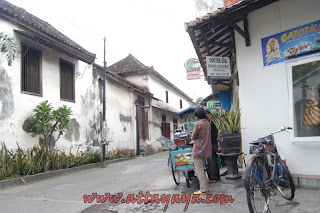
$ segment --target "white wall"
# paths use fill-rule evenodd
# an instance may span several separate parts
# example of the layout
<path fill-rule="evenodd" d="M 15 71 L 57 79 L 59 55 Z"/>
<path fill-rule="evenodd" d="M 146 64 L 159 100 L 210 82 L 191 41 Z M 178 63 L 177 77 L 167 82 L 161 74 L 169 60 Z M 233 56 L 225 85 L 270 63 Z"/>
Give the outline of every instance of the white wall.
<path fill-rule="evenodd" d="M 315 21 L 320 19 L 320 14 L 318 10 L 320 6 L 320 1 L 316 0 L 301 1 L 299 0 L 281 0 L 249 14 L 249 27 L 251 43 L 250 47 L 245 46 L 244 38 L 235 32 L 237 55 L 237 64 L 239 72 L 239 79 L 240 83 L 239 90 L 240 105 L 242 112 L 242 116 L 241 120 L 243 148 L 246 153 L 248 153 L 249 145 L 248 143 L 266 134 L 277 130 L 282 126 L 288 126 L 290 122 L 289 110 L 291 106 L 289 100 L 287 78 L 286 63 L 281 63 L 265 67 L 263 65 L 261 39 L 268 36 Z M 320 164 L 316 163 L 320 161 L 319 148 L 320 150 L 320 142 L 293 144 L 290 140 L 290 133 L 284 132 L 275 136 L 276 143 L 283 148 L 291 173 L 295 174 L 316 175 L 320 175 Z"/>
<path fill-rule="evenodd" d="M 174 128 L 173 124 L 173 120 L 174 118 L 178 120 L 177 121 L 178 129 L 182 127 L 182 120 L 177 114 L 171 113 L 167 111 L 162 110 L 158 108 L 152 107 L 151 113 L 152 115 L 152 120 L 149 121 L 149 126 L 151 127 L 150 136 L 150 142 L 154 148 L 155 149 L 161 149 L 162 147 L 161 143 L 155 140 L 162 135 L 161 133 L 162 115 L 166 115 L 166 122 L 169 123 L 170 123 L 170 132 L 171 138 L 169 139 L 173 140 L 174 136 L 174 133 L 173 128 Z"/>
<path fill-rule="evenodd" d="M 12 66 L 9 67 L 2 55 L 0 61 L 1 79 L 0 83 L 2 91 L 1 100 L 3 108 L 0 112 L 6 114 L 5 118 L 0 120 L 0 141 L 5 142 L 9 149 L 15 149 L 17 141 L 22 148 L 28 148 L 39 143 L 39 135 L 34 135 L 23 130 L 22 126 L 28 117 L 33 115 L 33 110 L 35 106 L 44 100 L 48 100 L 54 108 L 64 105 L 71 107 L 73 112 L 71 117 L 74 121 L 73 126 L 66 137 L 62 136 L 56 143 L 57 147 L 68 150 L 72 147 L 80 147 L 85 150 L 88 143 L 92 142 L 93 134 L 89 135 L 92 128 L 91 124 L 95 122 L 94 114 L 98 104 L 97 97 L 97 85 L 93 83 L 92 66 L 87 67 L 87 64 L 59 53 L 36 42 L 31 41 L 14 33 L 12 29 L 19 29 L 19 27 L 15 26 L 0 19 L 0 26 L 1 32 L 4 32 L 15 39 L 15 42 L 20 49 L 21 41 L 25 42 L 42 51 L 42 97 L 31 95 L 21 93 L 21 55 L 17 57 Z M 60 58 L 72 63 L 75 65 L 75 73 L 79 72 L 79 78 L 75 77 L 75 103 L 63 101 L 60 100 L 60 81 L 59 60 Z M 7 88 L 6 92 L 2 88 Z"/>
<path fill-rule="evenodd" d="M 135 74 L 137 75 L 133 75 L 125 76 L 126 79 L 132 83 L 133 83 L 143 88 L 148 88 L 149 86 L 149 75 L 147 74 Z"/>
<path fill-rule="evenodd" d="M 151 93 L 154 94 L 154 97 L 166 103 L 166 91 L 168 91 L 168 104 L 172 107 L 177 110 L 177 112 L 181 111 L 189 107 L 190 105 L 188 99 L 186 98 L 170 86 L 154 75 L 152 74 L 150 75 L 149 84 L 149 88 Z M 180 108 L 180 100 L 182 100 L 182 108 Z"/>
<path fill-rule="evenodd" d="M 136 149 L 136 143 L 135 108 L 134 101 L 136 98 L 133 94 L 127 87 L 115 82 L 107 77 L 106 90 L 106 110 L 107 132 L 107 141 L 113 141 L 109 143 L 109 150 L 118 148 L 123 149 Z"/>

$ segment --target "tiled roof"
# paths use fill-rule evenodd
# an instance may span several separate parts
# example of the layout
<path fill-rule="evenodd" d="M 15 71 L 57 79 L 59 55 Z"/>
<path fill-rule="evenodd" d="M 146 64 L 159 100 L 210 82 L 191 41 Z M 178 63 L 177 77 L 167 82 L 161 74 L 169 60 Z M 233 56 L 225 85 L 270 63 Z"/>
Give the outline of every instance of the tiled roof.
<path fill-rule="evenodd" d="M 170 86 L 178 92 L 184 96 L 192 103 L 192 99 L 178 88 L 159 73 L 158 72 L 154 70 L 153 66 L 150 67 L 146 66 L 130 54 L 127 57 L 112 65 L 108 67 L 108 71 L 116 73 L 121 76 L 126 76 L 134 74 L 147 74 L 151 73 L 155 75 L 158 78 Z"/>
<path fill-rule="evenodd" d="M 128 74 L 141 73 L 147 73 L 150 68 L 146 66 L 130 54 L 125 58 L 108 67 L 108 70 L 112 72 L 117 73 L 120 75 Z"/>
<path fill-rule="evenodd" d="M 142 94 L 145 94 L 151 97 L 154 95 L 148 91 L 148 90 L 137 85 L 132 83 L 124 78 L 118 75 L 118 74 L 111 71 L 107 69 L 106 73 L 109 77 L 110 78 L 117 82 L 133 89 L 138 92 Z M 103 67 L 99 66 L 101 65 L 94 64 L 94 68 L 96 68 L 102 71 L 103 73 Z"/>
<path fill-rule="evenodd" d="M 33 15 L 27 12 L 27 11 L 8 2 L 3 0 L 0 0 L 0 17 L 7 19 L 11 21 L 20 25 L 25 28 L 29 31 L 33 33 L 33 36 L 38 37 L 40 41 L 46 40 L 45 45 L 52 45 L 49 47 L 55 47 L 54 49 L 69 53 L 72 56 L 78 59 L 88 63 L 93 63 L 95 59 L 95 54 L 91 53 L 73 41 L 53 27 L 48 23 Z M 26 36 L 31 34 L 21 32 L 19 33 Z M 21 31 L 17 31 L 18 33 Z"/>
<path fill-rule="evenodd" d="M 250 46 L 250 35 L 248 25 L 248 14 L 263 7 L 278 1 L 279 0 L 243 0 L 237 4 L 208 13 L 205 15 L 189 22 L 185 23 L 185 30 L 188 32 L 205 75 L 207 79 L 206 56 L 231 57 L 235 55 L 235 43 L 234 32 L 239 33 L 245 40 L 246 46 Z M 238 25 L 243 25 L 242 28 Z"/>

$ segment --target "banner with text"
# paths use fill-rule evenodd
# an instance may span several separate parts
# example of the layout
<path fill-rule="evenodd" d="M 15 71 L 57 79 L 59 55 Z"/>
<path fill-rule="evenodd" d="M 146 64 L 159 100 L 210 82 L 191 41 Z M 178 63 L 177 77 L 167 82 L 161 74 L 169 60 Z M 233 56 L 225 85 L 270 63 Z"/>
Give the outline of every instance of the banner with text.
<path fill-rule="evenodd" d="M 207 78 L 210 79 L 230 79 L 231 77 L 231 72 L 230 61 L 229 57 L 223 57 L 207 56 L 206 58 L 207 74 Z"/>
<path fill-rule="evenodd" d="M 320 51 L 320 20 L 298 27 L 273 35 L 261 39 L 262 46 L 263 60 L 264 66 L 267 66 L 287 61 L 293 58 L 297 58 L 309 54 L 315 53 Z"/>
<path fill-rule="evenodd" d="M 210 101 L 212 102 L 207 102 L 207 107 L 211 113 L 217 114 L 219 111 L 221 107 L 220 106 L 220 101 Z"/>
<path fill-rule="evenodd" d="M 187 80 L 201 79 L 200 74 L 201 66 L 199 60 L 194 58 L 191 58 L 186 61 L 184 65 L 186 69 L 187 73 Z"/>

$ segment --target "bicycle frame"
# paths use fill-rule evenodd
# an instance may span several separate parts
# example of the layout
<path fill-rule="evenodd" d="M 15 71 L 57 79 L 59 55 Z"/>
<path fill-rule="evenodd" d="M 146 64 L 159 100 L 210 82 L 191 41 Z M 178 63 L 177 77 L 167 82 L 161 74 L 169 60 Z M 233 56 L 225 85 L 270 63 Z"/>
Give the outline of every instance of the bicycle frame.
<path fill-rule="evenodd" d="M 289 200 L 293 200 L 295 188 L 292 177 L 287 167 L 281 159 L 276 146 L 273 135 L 277 133 L 281 132 L 287 129 L 293 129 L 289 127 L 283 127 L 278 131 L 274 132 L 267 135 L 258 139 L 257 141 L 253 141 L 250 146 L 250 152 L 251 156 L 246 166 L 245 185 L 247 197 L 248 206 L 251 213 L 255 213 L 257 209 L 261 210 L 257 212 L 270 212 L 269 208 L 270 196 L 272 195 L 276 195 L 278 190 L 284 198 Z M 260 194 L 264 199 L 264 204 L 260 205 L 261 201 Z M 264 207 L 262 211 L 260 207 Z"/>
<path fill-rule="evenodd" d="M 277 177 L 276 179 L 277 165 L 280 159 L 280 157 L 277 151 L 276 145 L 273 141 L 273 139 L 271 139 L 268 145 L 268 142 L 261 142 L 258 146 L 262 147 L 261 148 L 258 152 L 259 153 L 253 153 L 249 160 L 248 165 L 253 163 L 258 160 L 256 159 L 258 158 L 262 159 L 266 169 L 267 175 L 266 179 L 263 183 L 265 187 L 274 187 L 275 185 L 274 183 L 279 180 L 278 179 Z M 279 132 L 278 130 L 276 133 Z M 269 148 L 265 147 L 268 146 Z M 269 161 L 270 159 L 271 163 Z"/>

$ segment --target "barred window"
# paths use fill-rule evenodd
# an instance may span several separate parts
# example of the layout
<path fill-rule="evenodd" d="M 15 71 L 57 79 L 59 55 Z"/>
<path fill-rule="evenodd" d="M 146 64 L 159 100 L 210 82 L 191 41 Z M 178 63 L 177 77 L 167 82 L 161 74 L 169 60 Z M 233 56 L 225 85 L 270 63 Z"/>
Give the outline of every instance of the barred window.
<path fill-rule="evenodd" d="M 74 64 L 71 63 L 60 59 L 60 96 L 61 100 L 75 102 L 75 88 L 74 69 Z"/>
<path fill-rule="evenodd" d="M 22 62 L 21 89 L 24 93 L 25 92 L 36 95 L 42 95 L 42 86 L 41 67 L 41 61 L 42 53 L 41 51 L 31 47 L 24 44 L 22 44 Z"/>

